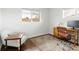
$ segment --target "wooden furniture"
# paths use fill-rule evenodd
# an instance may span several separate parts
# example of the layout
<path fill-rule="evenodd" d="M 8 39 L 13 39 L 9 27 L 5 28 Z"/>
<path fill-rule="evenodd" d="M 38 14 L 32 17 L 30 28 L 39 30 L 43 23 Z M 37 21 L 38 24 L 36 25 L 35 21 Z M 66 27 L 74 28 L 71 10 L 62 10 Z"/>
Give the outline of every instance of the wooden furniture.
<path fill-rule="evenodd" d="M 58 31 L 57 27 L 54 27 L 53 33 L 55 37 L 58 37 Z"/>
<path fill-rule="evenodd" d="M 23 38 L 19 35 L 13 35 L 15 36 L 12 35 L 5 38 L 5 40 L 6 44 L 5 49 L 7 49 L 7 41 L 8 41 L 12 40 L 10 41 L 15 40 L 19 40 L 19 43 L 20 47 L 19 45 L 18 50 L 21 50 L 21 38 Z"/>
<path fill-rule="evenodd" d="M 61 39 L 65 39 L 70 42 L 74 43 L 74 47 L 77 43 L 78 45 L 78 30 L 70 28 L 60 27 L 55 27 L 54 30 L 54 36 Z"/>
<path fill-rule="evenodd" d="M 67 29 L 69 34 L 71 35 L 71 40 L 70 41 L 74 43 L 74 47 L 77 43 L 78 45 L 78 30 L 77 29 L 73 29 L 69 28 L 70 29 Z"/>
<path fill-rule="evenodd" d="M 67 34 L 67 29 L 64 27 L 55 27 L 54 30 L 54 36 L 58 37 L 59 38 L 67 38 L 68 32 Z"/>

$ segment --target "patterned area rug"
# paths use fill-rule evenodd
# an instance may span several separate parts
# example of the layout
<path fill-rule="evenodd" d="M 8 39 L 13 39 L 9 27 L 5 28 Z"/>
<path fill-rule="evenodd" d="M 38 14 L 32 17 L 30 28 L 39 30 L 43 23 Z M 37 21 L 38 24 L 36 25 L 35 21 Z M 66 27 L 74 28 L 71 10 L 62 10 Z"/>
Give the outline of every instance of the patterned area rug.
<path fill-rule="evenodd" d="M 25 50 L 28 51 L 78 51 L 79 50 L 79 46 L 74 47 L 73 44 L 70 43 L 65 41 L 61 40 L 49 35 L 45 35 L 45 36 L 38 37 L 36 38 L 30 39 L 34 44 L 35 46 L 31 48 Z"/>

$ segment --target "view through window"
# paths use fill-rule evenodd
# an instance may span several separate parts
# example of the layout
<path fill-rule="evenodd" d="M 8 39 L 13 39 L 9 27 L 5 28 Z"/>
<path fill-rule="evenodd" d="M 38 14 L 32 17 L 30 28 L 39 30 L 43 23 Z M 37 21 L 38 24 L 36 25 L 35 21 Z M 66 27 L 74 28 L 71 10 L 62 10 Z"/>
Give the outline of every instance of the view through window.
<path fill-rule="evenodd" d="M 25 22 L 39 22 L 40 20 L 40 12 L 38 11 L 32 10 L 22 9 L 22 21 Z"/>
<path fill-rule="evenodd" d="M 63 9 L 63 18 L 74 16 L 79 15 L 79 9 L 77 8 L 71 8 L 69 9 Z"/>

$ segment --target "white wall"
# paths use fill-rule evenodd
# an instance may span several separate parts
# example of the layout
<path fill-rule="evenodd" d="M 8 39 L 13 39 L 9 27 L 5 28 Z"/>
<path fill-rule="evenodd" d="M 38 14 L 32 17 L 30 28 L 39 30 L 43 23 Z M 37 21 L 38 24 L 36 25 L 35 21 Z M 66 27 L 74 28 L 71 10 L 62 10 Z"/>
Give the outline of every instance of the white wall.
<path fill-rule="evenodd" d="M 6 8 L 8 9 L 5 8 L 3 9 L 2 10 L 2 30 L 4 31 L 5 30 L 14 31 L 18 31 L 25 32 L 27 36 L 28 37 L 39 36 L 37 35 L 47 34 L 48 32 L 49 23 L 48 25 L 49 22 L 48 17 L 48 9 L 39 9 L 41 12 L 41 21 L 36 23 L 31 22 L 31 23 L 22 24 L 20 21 L 21 21 L 21 9 L 15 8 Z"/>
<path fill-rule="evenodd" d="M 1 18 L 2 20 L 1 12 L 1 8 L 0 11 L 0 30 L 1 32 L 2 25 L 2 21 Z"/>
<path fill-rule="evenodd" d="M 59 26 L 59 24 L 62 24 L 62 26 L 67 27 L 67 21 L 74 20 L 79 20 L 79 15 L 71 16 L 73 17 L 68 17 L 63 19 L 63 8 L 53 8 L 51 9 L 50 10 L 50 15 L 49 13 L 50 17 L 49 15 L 50 22 L 49 33 L 53 34 L 53 29 L 55 26 Z"/>
<path fill-rule="evenodd" d="M 67 26 L 67 21 L 70 20 L 79 20 L 79 17 L 77 16 L 72 17 L 63 19 L 63 12 L 62 14 L 63 9 L 61 8 L 49 8 L 51 9 L 46 8 L 42 9 L 44 8 L 39 9 L 41 8 L 37 9 L 35 9 L 31 8 L 32 11 L 32 9 L 35 10 L 40 10 L 41 12 L 41 21 L 36 23 L 33 22 L 29 23 L 23 24 L 19 21 L 21 21 L 21 9 L 19 8 L 20 9 L 16 8 L 6 8 L 8 9 L 4 8 L 5 9 L 1 9 L 2 17 L 2 21 L 0 24 L 0 27 L 2 22 L 2 30 L 4 31 L 5 30 L 15 31 L 19 31 L 26 32 L 26 35 L 29 37 L 38 36 L 38 35 L 50 33 L 53 34 L 53 29 L 54 27 L 59 25 L 61 23 L 64 25 L 62 26 Z"/>
<path fill-rule="evenodd" d="M 53 34 L 53 28 L 59 24 L 59 23 L 63 22 L 62 17 L 62 9 L 57 8 L 53 8 L 51 9 L 50 10 L 50 18 L 49 16 L 50 20 L 50 24 L 49 33 Z"/>

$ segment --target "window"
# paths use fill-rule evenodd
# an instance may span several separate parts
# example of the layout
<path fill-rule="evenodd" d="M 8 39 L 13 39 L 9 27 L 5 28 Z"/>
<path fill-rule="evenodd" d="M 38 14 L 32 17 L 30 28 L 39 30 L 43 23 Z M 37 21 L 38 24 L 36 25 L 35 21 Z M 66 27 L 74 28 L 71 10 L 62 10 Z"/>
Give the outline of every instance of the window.
<path fill-rule="evenodd" d="M 22 22 L 39 22 L 40 20 L 40 12 L 39 11 L 31 10 L 22 9 Z"/>
<path fill-rule="evenodd" d="M 76 9 L 76 14 L 79 15 L 79 9 Z"/>
<path fill-rule="evenodd" d="M 32 12 L 32 21 L 35 22 L 39 22 L 40 20 L 40 13 L 38 12 Z"/>
<path fill-rule="evenodd" d="M 73 8 L 69 9 L 64 9 L 63 12 L 63 18 L 74 16 L 79 15 L 79 9 L 77 8 Z"/>

